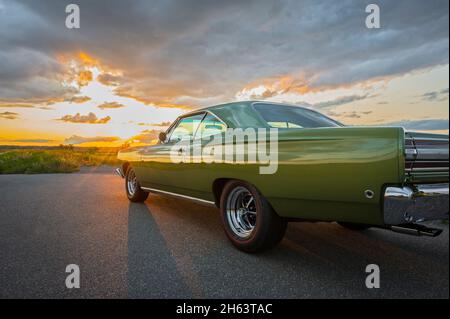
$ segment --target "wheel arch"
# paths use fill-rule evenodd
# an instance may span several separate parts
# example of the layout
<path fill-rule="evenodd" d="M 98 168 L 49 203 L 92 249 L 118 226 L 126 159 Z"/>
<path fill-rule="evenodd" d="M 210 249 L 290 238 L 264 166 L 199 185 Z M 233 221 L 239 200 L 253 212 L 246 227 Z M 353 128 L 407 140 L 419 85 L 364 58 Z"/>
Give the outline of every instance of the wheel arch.
<path fill-rule="evenodd" d="M 226 184 L 230 181 L 236 179 L 230 178 L 218 178 L 213 182 L 212 187 L 212 191 L 214 196 L 214 200 L 216 207 L 220 208 L 220 201 L 223 190 Z"/>
<path fill-rule="evenodd" d="M 125 162 L 122 163 L 121 166 L 122 171 L 124 175 L 124 177 L 126 173 L 129 166 L 130 166 L 130 162 L 125 161 Z"/>

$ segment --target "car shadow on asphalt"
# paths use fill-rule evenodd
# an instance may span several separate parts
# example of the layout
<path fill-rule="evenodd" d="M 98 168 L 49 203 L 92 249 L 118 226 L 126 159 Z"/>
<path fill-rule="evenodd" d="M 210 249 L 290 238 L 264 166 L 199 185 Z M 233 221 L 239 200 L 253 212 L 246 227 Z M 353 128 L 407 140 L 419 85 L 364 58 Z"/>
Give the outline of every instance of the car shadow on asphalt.
<path fill-rule="evenodd" d="M 226 238 L 222 229 L 217 208 L 157 195 L 151 195 L 145 204 L 130 203 L 128 214 L 128 288 L 130 297 L 162 297 L 259 298 L 327 298 L 331 297 L 344 298 L 361 297 L 365 298 L 394 297 L 442 297 L 448 294 L 448 275 L 448 263 L 443 262 L 441 257 L 433 258 L 428 244 L 415 251 L 407 248 L 413 244 L 396 243 L 394 235 L 381 230 L 369 230 L 362 232 L 349 231 L 333 223 L 290 223 L 283 241 L 272 250 L 258 254 L 246 254 L 233 247 Z M 366 274 L 365 269 L 368 264 L 379 264 L 382 275 L 382 289 L 368 289 L 365 285 Z"/>
<path fill-rule="evenodd" d="M 192 297 L 189 288 L 184 283 L 178 271 L 174 260 L 161 234 L 149 208 L 144 204 L 130 202 L 128 212 L 128 255 L 127 272 L 128 294 L 129 298 L 188 298 Z"/>

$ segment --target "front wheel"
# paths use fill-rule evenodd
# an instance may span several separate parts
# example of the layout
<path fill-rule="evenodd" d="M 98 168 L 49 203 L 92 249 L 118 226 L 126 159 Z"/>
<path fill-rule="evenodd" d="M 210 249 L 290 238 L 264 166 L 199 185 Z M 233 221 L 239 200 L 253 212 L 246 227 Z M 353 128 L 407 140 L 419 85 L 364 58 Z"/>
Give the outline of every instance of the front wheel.
<path fill-rule="evenodd" d="M 227 236 L 236 247 L 245 252 L 254 253 L 266 250 L 273 247 L 283 238 L 287 224 L 286 220 L 278 216 L 267 201 L 253 185 L 240 181 L 231 181 L 225 187 L 222 193 L 220 206 L 223 225 Z"/>
<path fill-rule="evenodd" d="M 144 202 L 148 197 L 149 193 L 142 190 L 138 181 L 137 180 L 136 175 L 134 169 L 130 166 L 129 166 L 126 172 L 125 177 L 125 187 L 127 196 L 130 201 L 135 202 Z"/>

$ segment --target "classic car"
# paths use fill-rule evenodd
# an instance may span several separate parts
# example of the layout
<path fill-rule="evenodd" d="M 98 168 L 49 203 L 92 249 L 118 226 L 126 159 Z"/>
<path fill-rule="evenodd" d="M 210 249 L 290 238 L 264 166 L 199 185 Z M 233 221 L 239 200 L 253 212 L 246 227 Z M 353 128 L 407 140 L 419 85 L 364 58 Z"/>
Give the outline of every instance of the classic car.
<path fill-rule="evenodd" d="M 123 163 L 116 172 L 125 179 L 125 190 L 129 201 L 140 202 L 147 200 L 149 192 L 166 194 L 217 206 L 220 210 L 221 218 L 226 235 L 235 246 L 246 252 L 258 252 L 273 247 L 282 239 L 289 221 L 317 221 L 336 222 L 353 231 L 376 227 L 414 235 L 438 236 L 442 230 L 424 225 L 423 221 L 448 219 L 449 208 L 448 201 L 449 162 L 448 135 L 409 132 L 400 127 L 354 127 L 346 126 L 318 112 L 304 107 L 258 101 L 245 101 L 214 106 L 197 110 L 181 116 L 164 132 L 160 132 L 158 144 L 126 149 L 119 152 L 118 157 Z M 214 138 L 224 136 L 229 129 L 277 129 L 277 170 L 271 174 L 261 174 L 261 164 L 256 161 L 173 161 L 174 147 L 181 154 L 196 146 L 202 148 L 220 147 L 225 154 L 227 143 L 234 147 L 248 144 L 247 140 L 226 141 Z M 192 141 L 186 146 L 179 146 L 182 140 Z M 245 157 L 255 151 L 247 147 Z"/>

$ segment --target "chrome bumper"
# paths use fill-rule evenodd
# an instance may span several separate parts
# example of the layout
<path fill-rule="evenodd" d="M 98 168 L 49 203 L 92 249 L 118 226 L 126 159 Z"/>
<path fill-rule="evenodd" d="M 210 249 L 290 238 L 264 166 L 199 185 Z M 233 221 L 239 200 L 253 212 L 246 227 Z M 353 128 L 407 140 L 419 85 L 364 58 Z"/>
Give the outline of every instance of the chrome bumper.
<path fill-rule="evenodd" d="M 398 225 L 408 223 L 415 223 L 430 220 L 449 219 L 449 183 L 442 183 L 440 184 L 425 184 L 413 185 L 402 187 L 387 187 L 385 191 L 383 208 L 384 216 L 384 221 L 386 225 Z"/>

